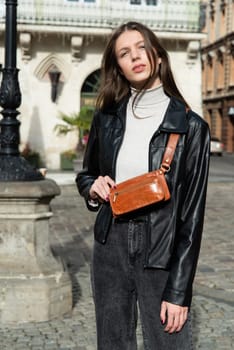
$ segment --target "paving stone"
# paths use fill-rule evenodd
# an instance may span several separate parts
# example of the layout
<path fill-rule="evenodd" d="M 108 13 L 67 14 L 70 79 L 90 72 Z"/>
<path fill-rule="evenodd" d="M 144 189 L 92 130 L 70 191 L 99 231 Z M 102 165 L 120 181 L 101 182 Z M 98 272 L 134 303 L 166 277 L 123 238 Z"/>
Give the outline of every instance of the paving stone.
<path fill-rule="evenodd" d="M 61 186 L 62 194 L 54 199 L 51 204 L 54 214 L 50 221 L 51 234 L 50 241 L 53 252 L 62 259 L 72 276 L 73 290 L 73 301 L 74 305 L 72 316 L 46 322 L 32 323 L 11 326 L 7 325 L 0 325 L 0 350 L 96 350 L 96 340 L 95 317 L 90 278 L 90 263 L 92 251 L 93 237 L 92 231 L 94 220 L 96 214 L 88 211 L 83 201 L 79 196 L 75 185 Z M 194 287 L 194 296 L 191 308 L 195 349 L 208 350 L 231 350 L 234 346 L 234 260 L 233 256 L 234 246 L 234 226 L 233 203 L 234 183 L 217 183 L 209 183 L 208 190 L 204 231 L 199 262 Z M 138 350 L 143 350 L 141 330 L 139 325 L 137 330 Z"/>

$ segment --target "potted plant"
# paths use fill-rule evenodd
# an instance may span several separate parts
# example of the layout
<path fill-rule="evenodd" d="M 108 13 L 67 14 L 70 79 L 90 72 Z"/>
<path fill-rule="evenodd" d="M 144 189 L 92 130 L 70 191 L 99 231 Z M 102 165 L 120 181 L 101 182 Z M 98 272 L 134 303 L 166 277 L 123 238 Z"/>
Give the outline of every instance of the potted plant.
<path fill-rule="evenodd" d="M 30 143 L 26 143 L 22 151 L 21 152 L 21 156 L 25 158 L 29 163 L 29 164 L 35 168 L 39 169 L 41 165 L 41 161 L 40 154 L 37 152 L 32 150 L 29 144 Z"/>
<path fill-rule="evenodd" d="M 78 142 L 76 148 L 72 150 L 61 153 L 61 157 L 70 154 L 71 156 L 70 158 L 76 171 L 80 169 L 76 168 L 81 166 L 79 165 L 82 163 L 85 147 L 87 143 L 90 128 L 93 116 L 94 110 L 94 106 L 82 106 L 79 112 L 77 114 L 76 112 L 69 115 L 62 113 L 59 115 L 62 121 L 62 123 L 56 125 L 55 130 L 58 135 L 65 135 L 72 131 L 77 131 Z"/>
<path fill-rule="evenodd" d="M 62 152 L 60 155 L 60 166 L 62 170 L 73 170 L 73 162 L 74 160 L 77 156 L 76 152 L 73 150 L 69 150 Z"/>

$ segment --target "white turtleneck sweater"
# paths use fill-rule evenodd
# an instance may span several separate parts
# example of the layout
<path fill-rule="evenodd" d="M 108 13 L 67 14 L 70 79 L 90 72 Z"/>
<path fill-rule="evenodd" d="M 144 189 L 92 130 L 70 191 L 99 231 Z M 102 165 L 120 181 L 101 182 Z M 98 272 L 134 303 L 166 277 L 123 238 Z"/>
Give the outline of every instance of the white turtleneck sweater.
<path fill-rule="evenodd" d="M 132 94 L 129 100 L 127 108 L 126 123 L 126 128 L 123 141 L 118 156 L 116 166 L 116 183 L 118 183 L 138 175 L 145 173 L 149 171 L 149 166 L 148 162 L 149 158 L 149 144 L 152 137 L 156 130 L 157 130 L 163 119 L 170 100 L 168 96 L 164 93 L 162 85 L 158 86 L 158 87 L 146 90 L 143 95 L 137 98 L 132 111 L 132 103 L 137 91 L 131 87 L 131 92 Z"/>

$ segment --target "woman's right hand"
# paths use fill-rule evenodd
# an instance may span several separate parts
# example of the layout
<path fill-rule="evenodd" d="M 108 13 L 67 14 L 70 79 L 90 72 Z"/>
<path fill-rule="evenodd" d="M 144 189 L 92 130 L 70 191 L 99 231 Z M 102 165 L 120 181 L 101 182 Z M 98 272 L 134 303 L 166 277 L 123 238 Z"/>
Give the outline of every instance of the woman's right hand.
<path fill-rule="evenodd" d="M 107 201 L 109 201 L 109 198 L 110 188 L 114 188 L 115 187 L 115 183 L 110 177 L 106 175 L 107 176 L 99 176 L 94 182 L 90 189 L 89 195 L 90 193 L 90 198 L 94 200 L 97 199 Z"/>

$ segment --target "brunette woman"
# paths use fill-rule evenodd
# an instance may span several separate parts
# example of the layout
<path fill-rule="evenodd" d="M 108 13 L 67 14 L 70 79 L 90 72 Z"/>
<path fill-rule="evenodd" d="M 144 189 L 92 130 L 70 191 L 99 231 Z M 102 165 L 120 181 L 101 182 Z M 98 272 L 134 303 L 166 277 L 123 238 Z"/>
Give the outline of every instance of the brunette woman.
<path fill-rule="evenodd" d="M 98 350 L 137 350 L 136 329 L 138 308 L 141 320 L 145 350 L 188 350 L 193 349 L 191 331 L 190 309 L 192 294 L 192 287 L 199 253 L 203 224 L 209 161 L 209 129 L 207 123 L 193 111 L 188 109 L 188 105 L 176 86 L 170 66 L 168 55 L 153 32 L 143 24 L 130 22 L 120 26 L 113 34 L 108 43 L 103 56 L 102 67 L 102 84 L 85 155 L 83 169 L 77 176 L 77 185 L 80 193 L 85 199 L 89 209 L 99 211 L 96 220 L 94 230 L 95 239 L 92 266 L 92 283 L 96 314 Z M 160 167 L 170 133 L 180 134 L 170 171 L 165 175 L 172 197 L 166 202 L 158 203 L 114 220 L 109 202 L 110 189 L 120 182 Z"/>

